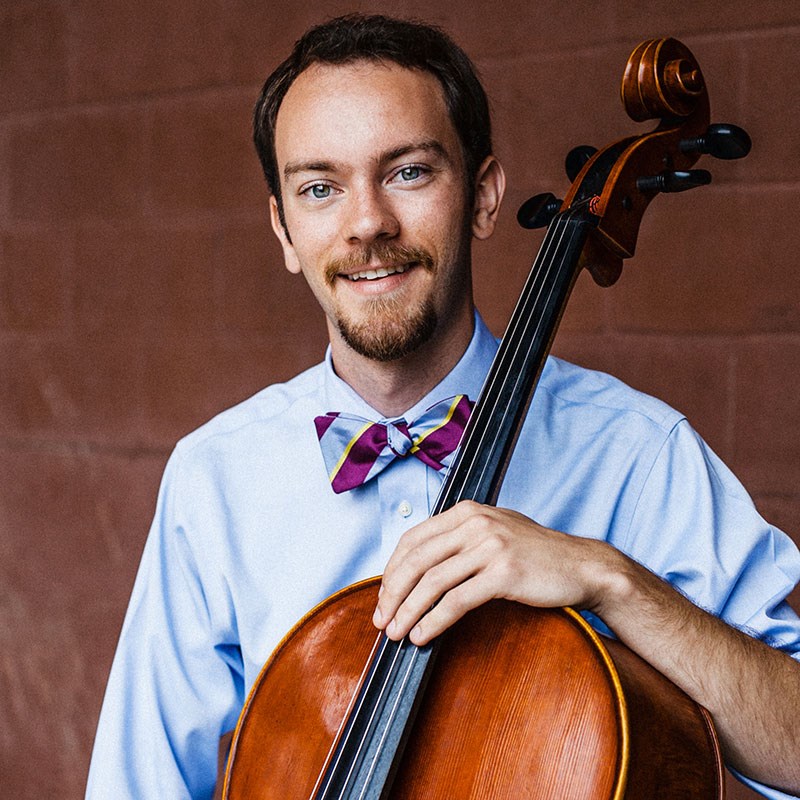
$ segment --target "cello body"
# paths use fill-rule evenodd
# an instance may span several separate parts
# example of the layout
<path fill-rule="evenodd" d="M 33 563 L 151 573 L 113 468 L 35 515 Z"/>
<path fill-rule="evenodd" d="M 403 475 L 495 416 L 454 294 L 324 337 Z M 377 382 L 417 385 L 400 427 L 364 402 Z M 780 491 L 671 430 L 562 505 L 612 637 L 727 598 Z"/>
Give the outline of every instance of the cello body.
<path fill-rule="evenodd" d="M 387 800 L 521 800 L 525 798 L 636 800 L 711 800 L 724 797 L 723 769 L 713 725 L 707 713 L 653 668 L 618 642 L 599 635 L 572 609 L 535 609 L 499 599 L 472 611 L 446 633 Z M 315 608 L 289 633 L 270 658 L 252 688 L 235 735 L 225 781 L 224 797 L 234 800 L 304 800 L 313 797 L 318 774 L 340 732 L 376 638 L 370 619 L 377 600 L 378 578 L 342 590 Z"/>

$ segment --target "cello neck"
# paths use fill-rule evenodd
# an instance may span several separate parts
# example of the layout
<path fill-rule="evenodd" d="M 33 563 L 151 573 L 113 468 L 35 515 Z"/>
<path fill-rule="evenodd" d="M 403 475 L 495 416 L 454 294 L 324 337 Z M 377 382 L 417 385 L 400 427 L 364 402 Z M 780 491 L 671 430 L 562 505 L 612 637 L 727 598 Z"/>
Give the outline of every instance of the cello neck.
<path fill-rule="evenodd" d="M 440 513 L 462 500 L 472 500 L 485 504 L 494 504 L 516 441 L 566 304 L 580 269 L 579 258 L 595 219 L 581 207 L 560 212 L 551 223 L 506 330 L 460 444 L 458 454 L 437 498 L 432 514 Z"/>

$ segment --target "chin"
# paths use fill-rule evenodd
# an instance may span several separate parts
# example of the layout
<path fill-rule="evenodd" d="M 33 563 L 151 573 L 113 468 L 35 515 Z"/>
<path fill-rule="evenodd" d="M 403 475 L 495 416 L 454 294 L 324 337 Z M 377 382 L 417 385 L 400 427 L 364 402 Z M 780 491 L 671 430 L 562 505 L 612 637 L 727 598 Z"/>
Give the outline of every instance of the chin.
<path fill-rule="evenodd" d="M 412 316 L 401 319 L 395 317 L 387 320 L 384 313 L 379 319 L 372 319 L 355 323 L 345 319 L 339 319 L 337 325 L 342 338 L 354 351 L 367 358 L 381 362 L 390 362 L 399 360 L 414 352 L 431 338 L 438 324 L 437 314 L 429 303 Z"/>

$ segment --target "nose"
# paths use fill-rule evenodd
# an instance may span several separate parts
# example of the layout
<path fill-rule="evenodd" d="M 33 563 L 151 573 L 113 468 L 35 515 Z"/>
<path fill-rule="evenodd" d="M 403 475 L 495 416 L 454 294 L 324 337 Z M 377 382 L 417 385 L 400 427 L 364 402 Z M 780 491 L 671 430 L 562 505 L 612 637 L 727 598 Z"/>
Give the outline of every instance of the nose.
<path fill-rule="evenodd" d="M 378 240 L 395 238 L 400 230 L 400 221 L 389 199 L 379 186 L 360 186 L 352 192 L 348 202 L 347 215 L 342 233 L 347 241 L 352 244 L 368 244 Z"/>

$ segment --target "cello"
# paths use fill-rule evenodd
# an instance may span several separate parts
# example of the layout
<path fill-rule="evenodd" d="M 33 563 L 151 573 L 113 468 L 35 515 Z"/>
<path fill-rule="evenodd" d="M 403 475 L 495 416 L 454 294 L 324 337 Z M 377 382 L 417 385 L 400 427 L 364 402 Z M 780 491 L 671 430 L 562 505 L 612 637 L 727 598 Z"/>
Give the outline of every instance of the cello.
<path fill-rule="evenodd" d="M 379 577 L 343 589 L 308 613 L 275 649 L 250 691 L 232 739 L 222 796 L 234 800 L 379 800 L 443 800 L 447 798 L 653 798 L 723 798 L 722 757 L 710 716 L 672 683 L 615 639 L 602 637 L 572 609 L 539 609 L 497 599 L 469 613 L 439 638 L 420 648 L 407 639 L 392 641 L 370 624 L 380 581 Z M 690 50 L 672 38 L 640 43 L 627 62 L 621 92 L 628 115 L 635 121 L 660 120 L 654 131 L 614 142 L 598 151 L 579 147 L 568 156 L 567 171 L 574 182 L 563 202 L 542 194 L 524 203 L 517 217 L 524 226 L 548 229 L 432 513 L 441 513 L 464 499 L 493 504 L 570 292 L 581 269 L 587 268 L 599 285 L 611 286 L 621 275 L 623 259 L 633 256 L 641 217 L 656 193 L 686 190 L 710 182 L 709 172 L 691 168 L 703 152 L 722 158 L 740 158 L 750 149 L 747 134 L 731 125 L 709 126 L 709 101 L 702 74 Z"/>

